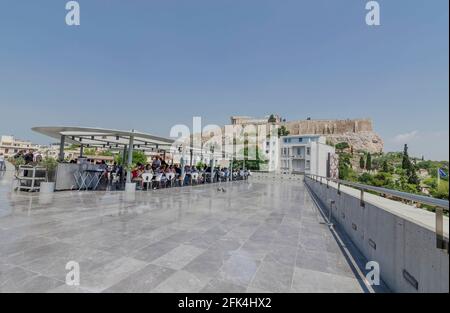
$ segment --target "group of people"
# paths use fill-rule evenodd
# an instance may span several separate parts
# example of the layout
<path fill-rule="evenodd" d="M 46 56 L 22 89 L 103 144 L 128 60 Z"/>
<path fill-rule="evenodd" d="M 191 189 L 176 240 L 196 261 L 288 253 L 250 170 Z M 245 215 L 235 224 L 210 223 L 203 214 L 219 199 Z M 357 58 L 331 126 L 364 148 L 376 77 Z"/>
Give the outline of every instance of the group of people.
<path fill-rule="evenodd" d="M 35 163 L 39 163 L 42 159 L 42 155 L 38 153 L 31 150 L 27 151 L 23 151 L 21 150 L 13 156 L 13 160 L 17 160 L 21 158 L 23 159 L 26 165 Z M 0 171 L 5 171 L 6 169 L 6 160 L 7 162 L 5 155 L 2 153 L 0 153 Z"/>
<path fill-rule="evenodd" d="M 13 158 L 16 159 L 22 158 L 23 159 L 25 164 L 27 165 L 33 163 L 40 163 L 38 162 L 42 161 L 42 156 L 41 154 L 37 152 L 34 152 L 31 150 L 27 151 L 20 151 L 16 154 L 15 154 Z"/>
<path fill-rule="evenodd" d="M 151 163 L 145 164 L 139 163 L 131 171 L 131 176 L 132 182 L 136 182 L 139 189 L 150 188 L 154 189 L 172 186 L 183 186 L 195 184 L 202 184 L 204 183 L 247 179 L 251 174 L 250 170 L 242 169 L 233 169 L 216 167 L 211 169 L 211 166 L 193 166 L 185 165 L 183 169 L 177 164 L 170 165 L 158 157 L 155 157 Z M 125 177 L 122 166 L 113 165 L 116 167 L 116 176 L 123 180 Z"/>

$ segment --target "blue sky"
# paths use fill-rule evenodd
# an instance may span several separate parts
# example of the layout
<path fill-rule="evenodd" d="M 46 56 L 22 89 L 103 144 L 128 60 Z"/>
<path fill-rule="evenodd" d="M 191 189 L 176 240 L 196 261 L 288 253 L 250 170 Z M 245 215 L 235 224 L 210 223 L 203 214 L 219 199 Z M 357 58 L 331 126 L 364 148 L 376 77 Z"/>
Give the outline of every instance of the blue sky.
<path fill-rule="evenodd" d="M 409 143 L 411 153 L 434 159 L 448 159 L 449 99 L 448 0 L 411 0 L 379 1 L 381 8 L 381 27 L 368 27 L 365 23 L 365 0 L 195 0 L 121 1 L 80 0 L 81 24 L 78 28 L 65 25 L 65 0 L 46 1 L 0 0 L 0 134 L 9 134 L 47 144 L 50 139 L 31 132 L 30 127 L 42 125 L 77 125 L 140 130 L 168 136 L 171 126 L 181 123 L 191 125 L 193 115 L 202 116 L 204 123 L 226 124 L 231 115 L 263 116 L 274 112 L 292 120 L 310 117 L 314 119 L 371 117 L 379 134 L 384 138 L 386 151 L 401 150 L 404 143 Z"/>

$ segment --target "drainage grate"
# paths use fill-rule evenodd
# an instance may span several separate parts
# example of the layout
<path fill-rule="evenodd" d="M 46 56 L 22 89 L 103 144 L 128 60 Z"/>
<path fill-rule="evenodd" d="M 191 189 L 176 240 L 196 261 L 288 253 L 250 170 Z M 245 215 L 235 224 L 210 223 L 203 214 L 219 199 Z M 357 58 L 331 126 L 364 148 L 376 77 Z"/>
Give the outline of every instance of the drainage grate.
<path fill-rule="evenodd" d="M 376 244 L 373 240 L 369 238 L 369 240 L 368 241 L 370 246 L 375 250 L 376 250 Z"/>
<path fill-rule="evenodd" d="M 418 290 L 418 286 L 419 284 L 417 280 L 407 271 L 404 268 L 403 271 L 403 276 L 408 283 L 412 285 L 416 290 Z"/>

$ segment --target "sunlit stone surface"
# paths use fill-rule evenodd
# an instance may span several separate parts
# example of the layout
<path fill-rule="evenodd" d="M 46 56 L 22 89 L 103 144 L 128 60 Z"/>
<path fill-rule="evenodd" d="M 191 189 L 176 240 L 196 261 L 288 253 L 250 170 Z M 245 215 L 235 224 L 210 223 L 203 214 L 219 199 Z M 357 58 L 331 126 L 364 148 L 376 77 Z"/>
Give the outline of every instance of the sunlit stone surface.
<path fill-rule="evenodd" d="M 124 192 L 62 192 L 46 195 L 11 192 L 12 172 L 2 172 L 0 176 L 0 292 L 364 292 L 368 290 L 351 267 L 334 237 L 320 216 L 302 182 L 239 182 L 222 185 L 227 192 L 218 191 L 218 185 L 210 185 L 141 192 L 129 197 Z M 70 260 L 80 263 L 80 286 L 65 285 L 67 271 L 65 267 Z"/>

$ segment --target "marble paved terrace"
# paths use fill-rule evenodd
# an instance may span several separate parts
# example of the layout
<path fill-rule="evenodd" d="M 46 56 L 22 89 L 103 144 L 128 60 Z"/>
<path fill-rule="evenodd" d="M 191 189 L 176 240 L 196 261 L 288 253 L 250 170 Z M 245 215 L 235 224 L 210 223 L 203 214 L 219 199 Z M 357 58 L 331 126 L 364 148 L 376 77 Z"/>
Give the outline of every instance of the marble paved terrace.
<path fill-rule="evenodd" d="M 11 192 L 11 172 L 0 173 L 0 292 L 364 292 L 368 291 L 328 227 L 324 224 L 310 196 L 301 183 L 273 182 L 239 182 L 222 185 L 227 192 L 217 191 L 218 184 L 143 192 L 128 197 L 124 192 L 58 192 L 46 197 L 45 195 Z M 73 260 L 80 263 L 80 286 L 76 287 L 65 285 L 66 263 Z"/>

